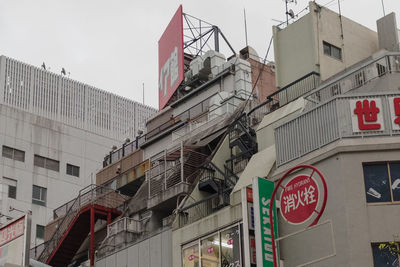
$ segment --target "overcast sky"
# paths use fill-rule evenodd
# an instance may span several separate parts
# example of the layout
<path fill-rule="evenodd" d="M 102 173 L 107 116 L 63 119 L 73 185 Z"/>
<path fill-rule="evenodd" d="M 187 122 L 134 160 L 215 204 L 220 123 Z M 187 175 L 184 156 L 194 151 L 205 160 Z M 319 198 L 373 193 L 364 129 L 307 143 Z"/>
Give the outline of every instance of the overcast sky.
<path fill-rule="evenodd" d="M 260 57 L 264 57 L 271 35 L 271 26 L 277 24 L 276 20 L 285 20 L 285 7 L 284 0 L 160 0 L 43 0 L 0 0 L 0 54 L 8 56 L 39 67 L 43 62 L 58 74 L 63 66 L 69 72 L 71 78 L 129 98 L 142 102 L 142 83 L 145 83 L 145 104 L 158 108 L 158 50 L 157 45 L 159 39 L 179 5 L 182 4 L 184 12 L 219 26 L 237 52 L 245 46 L 243 15 L 243 8 L 246 8 L 249 44 L 255 48 Z M 376 20 L 383 15 L 381 0 L 341 0 L 342 14 L 347 17 L 376 31 Z M 395 11 L 400 22 L 400 0 L 384 0 L 386 14 Z M 296 14 L 308 5 L 307 0 L 297 0 L 297 4 L 292 3 L 288 5 Z M 338 10 L 337 0 L 319 0 L 318 3 L 336 11 Z M 268 59 L 273 60 L 272 52 Z"/>

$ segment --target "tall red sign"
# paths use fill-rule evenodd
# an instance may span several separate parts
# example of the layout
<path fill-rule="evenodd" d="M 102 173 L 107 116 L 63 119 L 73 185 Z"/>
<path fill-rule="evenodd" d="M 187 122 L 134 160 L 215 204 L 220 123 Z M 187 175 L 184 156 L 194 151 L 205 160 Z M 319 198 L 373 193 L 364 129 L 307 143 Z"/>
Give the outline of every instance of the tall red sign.
<path fill-rule="evenodd" d="M 178 9 L 165 30 L 158 43 L 159 55 L 159 110 L 163 109 L 174 93 L 184 78 L 184 63 L 183 40 L 183 23 L 182 4 Z"/>

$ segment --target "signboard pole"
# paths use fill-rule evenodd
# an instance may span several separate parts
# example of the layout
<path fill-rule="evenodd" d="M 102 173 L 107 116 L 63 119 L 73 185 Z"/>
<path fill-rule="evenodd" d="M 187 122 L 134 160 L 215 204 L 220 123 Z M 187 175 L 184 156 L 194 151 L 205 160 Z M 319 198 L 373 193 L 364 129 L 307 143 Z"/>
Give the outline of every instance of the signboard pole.
<path fill-rule="evenodd" d="M 255 224 L 256 248 L 257 266 L 264 267 L 274 267 L 278 266 L 274 257 L 275 253 L 274 251 L 275 247 L 273 242 L 273 236 L 277 234 L 276 213 L 276 209 L 273 209 L 275 200 L 271 203 L 275 183 L 262 178 L 253 178 L 253 196 Z"/>
<path fill-rule="evenodd" d="M 31 218 L 32 212 L 28 210 L 25 216 L 25 225 L 24 230 L 25 234 L 24 239 L 24 247 L 23 245 L 24 252 L 22 265 L 28 267 L 30 266 L 29 262 L 30 254 L 29 256 L 30 251 L 30 247 L 31 231 Z"/>

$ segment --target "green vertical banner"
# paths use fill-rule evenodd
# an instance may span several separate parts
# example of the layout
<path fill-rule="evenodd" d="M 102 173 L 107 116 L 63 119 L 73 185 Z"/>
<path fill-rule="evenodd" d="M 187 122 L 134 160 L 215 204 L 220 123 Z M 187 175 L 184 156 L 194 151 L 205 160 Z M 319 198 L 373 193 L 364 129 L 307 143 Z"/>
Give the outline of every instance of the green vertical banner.
<path fill-rule="evenodd" d="M 253 194 L 254 208 L 255 230 L 256 247 L 257 267 L 278 267 L 274 266 L 271 233 L 272 226 L 270 224 L 270 218 L 269 209 L 271 202 L 271 196 L 273 192 L 275 183 L 262 178 L 253 178 Z M 275 202 L 274 204 L 273 214 L 274 234 L 275 238 L 277 238 L 277 223 L 276 218 L 277 218 Z M 278 255 L 277 262 L 279 266 L 279 257 Z M 280 255 L 278 253 L 275 254 Z"/>

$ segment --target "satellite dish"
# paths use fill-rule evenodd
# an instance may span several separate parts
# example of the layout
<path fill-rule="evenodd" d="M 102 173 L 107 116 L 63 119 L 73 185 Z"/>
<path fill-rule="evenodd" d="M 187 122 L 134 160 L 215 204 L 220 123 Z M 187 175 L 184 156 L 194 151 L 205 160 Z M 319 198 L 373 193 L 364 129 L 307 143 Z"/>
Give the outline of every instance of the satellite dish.
<path fill-rule="evenodd" d="M 295 16 L 294 11 L 291 9 L 286 13 L 293 19 Z"/>

